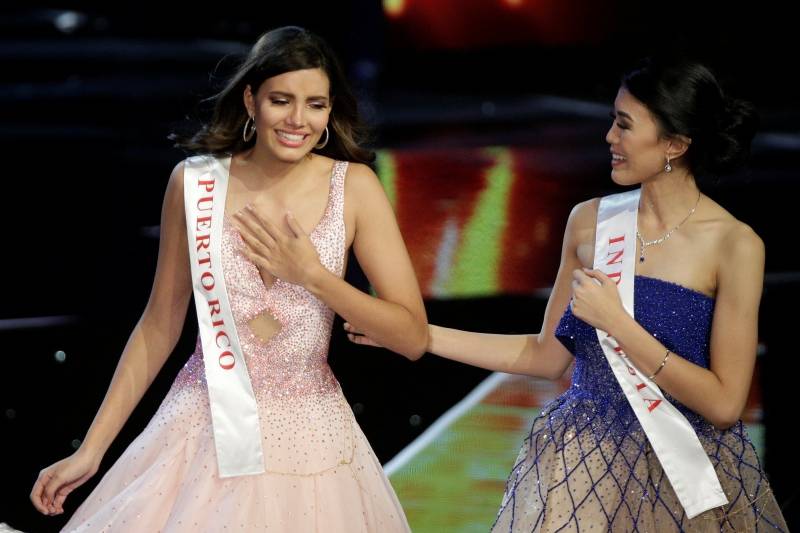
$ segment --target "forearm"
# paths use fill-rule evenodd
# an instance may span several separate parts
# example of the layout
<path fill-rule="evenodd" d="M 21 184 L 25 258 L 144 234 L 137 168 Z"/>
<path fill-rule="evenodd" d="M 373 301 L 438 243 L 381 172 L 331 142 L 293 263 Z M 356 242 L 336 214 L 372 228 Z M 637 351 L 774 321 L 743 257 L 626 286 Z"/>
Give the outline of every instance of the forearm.
<path fill-rule="evenodd" d="M 322 267 L 304 287 L 356 328 L 382 345 L 413 360 L 418 358 L 425 353 L 428 342 L 427 324 L 424 317 L 417 317 L 401 305 L 376 298 L 359 290 Z"/>
<path fill-rule="evenodd" d="M 123 351 L 104 399 L 84 439 L 81 448 L 98 457 L 103 456 L 158 373 L 174 348 L 180 332 L 165 332 L 155 323 L 156 319 L 143 316 L 134 329 Z"/>
<path fill-rule="evenodd" d="M 510 373 L 526 373 L 533 344 L 537 342 L 534 335 L 506 335 L 465 331 L 438 326 L 431 324 L 429 328 L 430 332 L 430 344 L 428 349 L 430 353 L 456 361 L 494 371 Z"/>
<path fill-rule="evenodd" d="M 655 378 L 657 385 L 681 403 L 702 416 L 718 427 L 722 428 L 731 426 L 741 414 L 731 410 L 731 392 L 726 390 L 723 384 L 713 372 L 684 358 L 679 354 L 672 352 L 664 365 Z M 631 316 L 617 321 L 618 325 L 612 335 L 633 364 L 638 369 L 648 377 L 658 370 L 664 360 L 667 348 L 640 325 Z"/>
<path fill-rule="evenodd" d="M 541 334 L 524 334 L 510 335 L 472 332 L 430 325 L 430 343 L 428 351 L 442 357 L 493 371 L 534 376 L 549 379 L 558 379 L 568 364 L 560 354 L 548 353 Z"/>

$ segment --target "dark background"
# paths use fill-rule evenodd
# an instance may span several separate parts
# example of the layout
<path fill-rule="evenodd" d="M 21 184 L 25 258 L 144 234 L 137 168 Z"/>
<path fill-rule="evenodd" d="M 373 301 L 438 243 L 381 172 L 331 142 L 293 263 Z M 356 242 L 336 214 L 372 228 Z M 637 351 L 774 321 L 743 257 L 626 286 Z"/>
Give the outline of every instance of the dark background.
<path fill-rule="evenodd" d="M 69 497 L 63 517 L 41 518 L 27 499 L 39 470 L 74 451 L 102 400 L 124 344 L 146 303 L 155 266 L 161 200 L 171 168 L 185 156 L 166 139 L 184 120 L 263 31 L 286 24 L 302 25 L 326 37 L 343 61 L 380 148 L 515 146 L 544 142 L 537 136 L 543 124 L 569 131 L 570 150 L 608 162 L 603 138 L 620 73 L 641 57 L 658 50 L 685 50 L 713 65 L 734 94 L 754 101 L 763 118 L 749 169 L 708 190 L 713 197 L 759 232 L 767 246 L 767 277 L 759 330 L 766 350 L 760 360 L 767 448 L 764 464 L 790 525 L 798 524 L 797 463 L 792 453 L 794 343 L 792 334 L 800 276 L 795 250 L 800 136 L 796 61 L 798 38 L 787 9 L 775 3 L 705 4 L 703 11 L 686 1 L 652 5 L 623 0 L 603 3 L 539 2 L 526 16 L 502 14 L 485 2 L 408 1 L 403 15 L 387 16 L 380 2 L 295 3 L 287 6 L 230 1 L 209 7 L 105 6 L 75 3 L 5 7 L 0 20 L 0 145 L 2 149 L 2 270 L 4 306 L 0 310 L 0 336 L 5 364 L 0 372 L 0 466 L 3 475 L 0 520 L 27 531 L 55 531 L 150 418 L 194 346 L 196 327 L 191 305 L 181 343 L 105 457 L 100 473 Z M 377 456 L 385 463 L 486 376 L 486 372 L 429 356 L 414 364 L 387 352 L 349 346 L 336 321 L 329 359 Z M 431 323 L 507 333 L 537 330 L 545 301 L 535 295 L 498 295 L 492 298 L 426 301 Z M 347 278 L 364 286 L 357 268 Z M 60 349 L 67 355 L 62 363 L 53 356 Z"/>

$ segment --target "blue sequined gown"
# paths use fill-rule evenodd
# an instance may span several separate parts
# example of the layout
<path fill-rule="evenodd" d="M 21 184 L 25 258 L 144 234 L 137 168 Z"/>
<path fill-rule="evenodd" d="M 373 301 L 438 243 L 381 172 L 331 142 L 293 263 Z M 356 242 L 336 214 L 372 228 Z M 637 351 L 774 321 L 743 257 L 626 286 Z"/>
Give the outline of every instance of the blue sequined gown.
<path fill-rule="evenodd" d="M 727 430 L 719 430 L 702 417 L 667 396 L 692 424 L 717 473 L 729 502 L 727 506 L 710 510 L 692 519 L 688 519 L 644 434 L 638 421 L 607 363 L 593 328 L 575 317 L 568 308 L 557 327 L 556 335 L 576 358 L 570 389 L 546 406 L 534 421 L 510 475 L 493 531 L 577 531 L 650 532 L 789 531 L 741 420 Z M 714 298 L 669 282 L 644 276 L 635 276 L 634 311 L 637 321 L 669 349 L 699 365 L 708 367 L 710 330 L 714 306 Z"/>

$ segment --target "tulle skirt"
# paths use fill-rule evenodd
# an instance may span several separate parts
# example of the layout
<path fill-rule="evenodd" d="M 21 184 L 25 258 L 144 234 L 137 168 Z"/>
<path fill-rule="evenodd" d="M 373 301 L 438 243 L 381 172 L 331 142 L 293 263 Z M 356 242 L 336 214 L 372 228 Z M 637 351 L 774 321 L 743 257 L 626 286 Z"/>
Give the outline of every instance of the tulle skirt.
<path fill-rule="evenodd" d="M 298 399 L 258 397 L 266 470 L 264 474 L 221 478 L 217 474 L 216 456 L 205 384 L 200 381 L 189 387 L 185 377 L 180 375 L 147 427 L 130 445 L 73 515 L 62 531 L 71 532 L 127 531 L 172 532 L 268 531 L 273 532 L 407 532 L 409 527 L 394 491 L 340 391 Z"/>
<path fill-rule="evenodd" d="M 493 532 L 607 531 L 620 532 L 652 532 L 789 531 L 761 467 L 755 450 L 741 421 L 723 432 L 710 425 L 697 433 L 715 468 L 729 504 L 688 519 L 657 458 L 635 418 L 629 417 L 629 408 L 617 413 L 612 407 L 601 414 L 591 400 L 567 393 L 549 405 L 534 421 L 508 480 Z"/>

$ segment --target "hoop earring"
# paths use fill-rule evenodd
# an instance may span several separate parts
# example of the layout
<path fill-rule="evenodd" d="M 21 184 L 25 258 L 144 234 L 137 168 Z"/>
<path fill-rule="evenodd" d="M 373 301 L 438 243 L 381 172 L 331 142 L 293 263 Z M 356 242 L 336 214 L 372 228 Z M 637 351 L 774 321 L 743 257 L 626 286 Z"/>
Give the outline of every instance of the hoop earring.
<path fill-rule="evenodd" d="M 664 170 L 667 174 L 668 173 L 672 172 L 673 169 L 670 163 L 670 159 L 668 155 L 666 157 L 667 161 L 665 167 L 664 165 Z"/>
<path fill-rule="evenodd" d="M 329 132 L 328 127 L 326 124 L 325 131 L 325 141 L 316 145 L 315 146 L 316 149 L 321 149 L 325 147 L 328 144 L 329 140 Z"/>
<path fill-rule="evenodd" d="M 256 131 L 255 121 L 254 116 L 249 116 L 244 125 L 243 133 L 242 137 L 245 142 L 249 142 L 253 137 Z"/>

